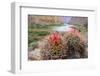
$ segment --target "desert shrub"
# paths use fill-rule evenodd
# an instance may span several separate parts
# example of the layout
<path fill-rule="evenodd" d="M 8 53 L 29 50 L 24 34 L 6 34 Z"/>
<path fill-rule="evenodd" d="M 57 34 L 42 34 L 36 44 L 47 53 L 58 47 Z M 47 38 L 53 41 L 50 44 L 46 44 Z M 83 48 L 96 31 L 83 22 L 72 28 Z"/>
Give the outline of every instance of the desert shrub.
<path fill-rule="evenodd" d="M 41 30 L 43 31 L 39 30 L 35 30 L 34 32 L 34 29 L 29 29 L 28 32 L 28 45 L 30 48 L 31 43 L 39 41 L 42 37 L 47 35 L 51 33 L 49 31 L 45 31 Z M 33 45 L 33 47 L 34 47 L 34 46 Z"/>
<path fill-rule="evenodd" d="M 81 34 L 87 37 L 88 28 L 84 25 L 76 25 L 78 29 L 79 29 Z"/>
<path fill-rule="evenodd" d="M 61 26 L 63 24 L 44 24 L 46 25 L 42 24 L 44 25 L 40 24 L 33 24 L 29 25 L 29 28 L 34 29 L 50 29 L 52 27 L 57 26 Z"/>

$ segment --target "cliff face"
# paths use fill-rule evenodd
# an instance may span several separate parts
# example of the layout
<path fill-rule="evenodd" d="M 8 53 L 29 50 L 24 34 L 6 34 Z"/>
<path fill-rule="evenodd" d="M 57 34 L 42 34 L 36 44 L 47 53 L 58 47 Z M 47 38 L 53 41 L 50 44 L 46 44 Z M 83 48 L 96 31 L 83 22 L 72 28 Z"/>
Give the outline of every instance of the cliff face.
<path fill-rule="evenodd" d="M 63 16 L 45 16 L 39 15 L 41 16 L 37 15 L 29 15 L 28 17 L 28 21 L 29 25 L 34 24 L 39 24 L 43 25 L 48 24 L 46 25 L 51 24 L 59 24 L 64 23 Z"/>
<path fill-rule="evenodd" d="M 86 17 L 72 17 L 68 23 L 68 24 L 75 25 L 86 25 L 87 27 L 88 23 L 88 18 Z"/>
<path fill-rule="evenodd" d="M 88 18 L 86 17 L 80 17 L 66 16 L 50 16 L 36 15 L 28 15 L 28 23 L 29 25 L 36 24 L 46 25 L 53 24 L 60 24 L 67 23 L 73 25 L 85 25 L 87 28 L 88 22 Z"/>

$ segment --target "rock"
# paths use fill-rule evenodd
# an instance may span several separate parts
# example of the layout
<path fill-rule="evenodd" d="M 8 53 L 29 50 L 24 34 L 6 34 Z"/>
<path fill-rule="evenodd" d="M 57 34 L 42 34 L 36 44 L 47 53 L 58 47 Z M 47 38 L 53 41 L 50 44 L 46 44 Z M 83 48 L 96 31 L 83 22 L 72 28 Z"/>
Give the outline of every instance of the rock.
<path fill-rule="evenodd" d="M 41 60 L 42 59 L 40 49 L 37 49 L 37 48 L 33 50 L 28 53 L 29 54 L 28 57 L 29 55 L 29 60 Z"/>

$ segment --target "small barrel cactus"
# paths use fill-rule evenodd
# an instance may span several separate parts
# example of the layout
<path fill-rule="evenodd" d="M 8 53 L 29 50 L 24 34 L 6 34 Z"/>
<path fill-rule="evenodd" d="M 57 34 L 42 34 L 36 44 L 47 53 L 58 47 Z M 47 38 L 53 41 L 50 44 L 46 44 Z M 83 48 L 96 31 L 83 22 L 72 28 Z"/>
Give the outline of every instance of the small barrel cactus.
<path fill-rule="evenodd" d="M 66 49 L 67 53 L 67 58 L 83 58 L 87 57 L 87 53 L 85 52 L 87 52 L 86 47 L 87 49 L 86 44 L 86 42 L 84 41 L 78 36 L 73 33 L 68 33 L 64 34 L 63 38 L 64 36 L 65 45 L 69 48 Z"/>
<path fill-rule="evenodd" d="M 50 35 L 49 35 L 47 40 L 44 41 L 46 41 L 44 46 L 43 46 L 41 50 L 43 57 L 43 59 L 62 59 L 66 58 L 66 50 L 64 49 L 64 45 L 62 37 L 60 33 L 56 32 L 54 33 Z"/>

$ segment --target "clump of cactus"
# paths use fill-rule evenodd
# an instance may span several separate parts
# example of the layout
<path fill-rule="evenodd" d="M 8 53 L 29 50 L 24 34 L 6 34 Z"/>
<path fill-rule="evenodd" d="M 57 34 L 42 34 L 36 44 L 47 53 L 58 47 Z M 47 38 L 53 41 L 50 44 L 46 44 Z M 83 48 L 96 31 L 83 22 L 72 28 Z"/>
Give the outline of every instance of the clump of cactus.
<path fill-rule="evenodd" d="M 42 59 L 45 60 L 60 59 L 66 59 L 81 58 L 86 58 L 87 56 L 86 43 L 81 36 L 77 35 L 74 33 L 67 32 L 63 33 L 56 32 L 52 34 L 47 37 L 45 40 L 45 37 L 41 47 L 41 51 Z"/>

